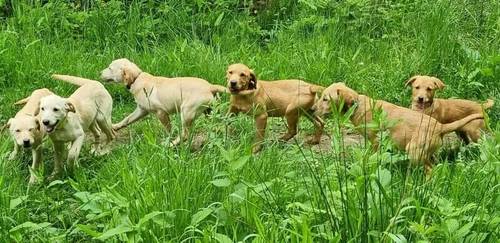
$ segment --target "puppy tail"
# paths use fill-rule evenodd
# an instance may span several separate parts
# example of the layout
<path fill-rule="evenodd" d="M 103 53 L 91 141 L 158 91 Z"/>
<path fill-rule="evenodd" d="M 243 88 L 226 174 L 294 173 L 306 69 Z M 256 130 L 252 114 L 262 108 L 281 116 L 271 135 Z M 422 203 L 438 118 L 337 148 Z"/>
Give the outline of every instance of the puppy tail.
<path fill-rule="evenodd" d="M 211 85 L 210 90 L 212 93 L 214 95 L 218 93 L 228 93 L 228 91 L 226 87 L 219 85 Z"/>
<path fill-rule="evenodd" d="M 441 134 L 442 135 L 452 132 L 462 127 L 468 123 L 473 120 L 480 119 L 484 119 L 484 118 L 483 114 L 477 113 L 468 116 L 462 119 L 458 120 L 457 121 L 445 124 L 442 125 Z"/>
<path fill-rule="evenodd" d="M 22 99 L 15 102 L 14 105 L 23 105 L 27 103 L 29 101 L 30 97 L 29 97 Z"/>
<path fill-rule="evenodd" d="M 52 78 L 70 83 L 78 86 L 82 86 L 86 84 L 95 83 L 98 81 L 83 78 L 74 76 L 66 75 L 54 74 L 53 73 Z"/>
<path fill-rule="evenodd" d="M 491 108 L 494 104 L 494 101 L 491 99 L 487 99 L 486 103 L 482 104 L 483 109 L 487 109 Z"/>

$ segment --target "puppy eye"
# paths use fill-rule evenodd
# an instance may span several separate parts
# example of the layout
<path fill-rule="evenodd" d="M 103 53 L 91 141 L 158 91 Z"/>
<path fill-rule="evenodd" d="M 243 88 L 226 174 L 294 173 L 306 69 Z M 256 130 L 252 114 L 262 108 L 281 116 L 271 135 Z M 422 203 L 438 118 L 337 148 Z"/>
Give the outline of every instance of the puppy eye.
<path fill-rule="evenodd" d="M 227 73 L 232 74 L 233 74 L 233 71 L 230 71 Z"/>
<path fill-rule="evenodd" d="M 322 100 L 326 102 L 328 101 L 328 100 L 325 96 Z"/>
<path fill-rule="evenodd" d="M 416 90 L 420 89 L 420 86 L 416 86 L 415 89 L 418 89 Z"/>
<path fill-rule="evenodd" d="M 57 108 L 53 108 L 54 113 L 55 112 L 58 112 L 60 110 Z"/>
<path fill-rule="evenodd" d="M 427 91 L 431 91 L 432 90 L 429 86 L 427 89 Z"/>
<path fill-rule="evenodd" d="M 31 128 L 27 131 L 31 132 L 33 129 L 34 128 Z"/>
<path fill-rule="evenodd" d="M 45 110 L 43 106 L 41 109 L 43 112 Z"/>
<path fill-rule="evenodd" d="M 16 129 L 15 132 L 18 133 L 20 132 L 20 129 Z"/>
<path fill-rule="evenodd" d="M 240 77 L 244 77 L 245 75 L 246 74 L 242 73 L 241 72 Z"/>

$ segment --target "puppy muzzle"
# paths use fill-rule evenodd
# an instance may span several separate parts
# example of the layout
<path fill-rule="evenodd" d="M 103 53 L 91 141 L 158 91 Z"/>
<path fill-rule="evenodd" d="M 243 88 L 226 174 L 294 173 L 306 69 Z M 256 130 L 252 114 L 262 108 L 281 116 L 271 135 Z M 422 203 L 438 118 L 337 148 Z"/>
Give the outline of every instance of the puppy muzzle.
<path fill-rule="evenodd" d="M 49 133 L 53 132 L 55 129 L 59 121 L 60 120 L 55 120 L 57 121 L 53 124 L 50 124 L 50 121 L 48 120 L 43 120 L 42 122 L 44 126 L 46 131 Z"/>
<path fill-rule="evenodd" d="M 30 148 L 31 147 L 31 143 L 30 140 L 26 139 L 24 139 L 23 142 L 23 147 L 26 148 Z"/>

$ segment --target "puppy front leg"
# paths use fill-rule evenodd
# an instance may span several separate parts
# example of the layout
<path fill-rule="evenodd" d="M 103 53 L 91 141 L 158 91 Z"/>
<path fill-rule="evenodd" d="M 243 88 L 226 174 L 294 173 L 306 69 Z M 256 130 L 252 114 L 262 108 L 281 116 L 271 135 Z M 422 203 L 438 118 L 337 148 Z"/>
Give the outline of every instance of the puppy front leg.
<path fill-rule="evenodd" d="M 48 181 L 52 181 L 56 179 L 62 172 L 63 168 L 63 162 L 65 158 L 64 157 L 66 153 L 66 147 L 64 143 L 65 142 L 53 142 L 54 154 L 54 160 L 55 158 L 53 171 L 51 174 L 47 179 Z"/>
<path fill-rule="evenodd" d="M 36 148 L 32 149 L 32 158 L 33 160 L 30 172 L 30 175 L 29 184 L 34 184 L 38 181 L 37 178 L 36 174 L 39 173 L 39 169 L 42 164 L 43 164 L 42 157 L 42 145 L 40 145 Z"/>
<path fill-rule="evenodd" d="M 72 144 L 72 145 L 68 152 L 68 168 L 70 172 L 73 172 L 74 168 L 79 166 L 77 161 L 81 148 L 82 148 L 85 136 L 83 132 L 82 135 L 78 137 L 77 138 Z"/>
<path fill-rule="evenodd" d="M 19 145 L 17 145 L 17 144 L 14 140 L 14 146 L 13 150 L 10 154 L 8 159 L 11 161 L 15 159 L 16 159 L 16 158 L 18 154 L 21 149 Z"/>
<path fill-rule="evenodd" d="M 129 115 L 120 122 L 117 124 L 115 124 L 111 127 L 113 127 L 113 130 L 117 131 L 133 123 L 147 115 L 149 112 L 143 109 L 138 106 L 134 111 L 134 112 Z"/>
<path fill-rule="evenodd" d="M 267 113 L 263 113 L 259 115 L 258 114 L 255 118 L 256 128 L 256 136 L 253 147 L 252 152 L 256 153 L 260 151 L 262 147 L 262 143 L 264 139 L 267 122 L 268 115 Z"/>
<path fill-rule="evenodd" d="M 324 128 L 324 124 L 321 119 L 321 118 L 313 114 L 306 114 L 306 117 L 314 124 L 315 130 L 313 137 L 308 141 L 306 141 L 310 144 L 319 144 L 323 133 Z"/>

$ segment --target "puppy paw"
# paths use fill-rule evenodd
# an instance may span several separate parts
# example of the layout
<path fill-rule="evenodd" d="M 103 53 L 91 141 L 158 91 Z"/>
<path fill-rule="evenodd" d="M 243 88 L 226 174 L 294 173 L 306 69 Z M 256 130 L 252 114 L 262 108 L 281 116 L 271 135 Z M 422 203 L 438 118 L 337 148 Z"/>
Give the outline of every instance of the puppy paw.
<path fill-rule="evenodd" d="M 260 145 L 254 145 L 252 148 L 252 153 L 255 154 L 261 151 L 262 147 L 262 145 L 258 144 Z"/>
<path fill-rule="evenodd" d="M 48 177 L 47 178 L 47 182 L 51 182 L 59 178 L 61 173 L 62 172 L 54 172 Z"/>
<path fill-rule="evenodd" d="M 308 144 L 312 145 L 316 145 L 320 143 L 320 139 L 318 138 L 317 138 L 314 137 L 309 139 L 305 142 Z"/>
<path fill-rule="evenodd" d="M 114 124 L 112 125 L 112 129 L 115 133 L 122 128 L 121 126 Z"/>
<path fill-rule="evenodd" d="M 11 161 L 15 160 L 17 156 L 17 153 L 15 152 L 11 152 L 8 157 L 8 160 Z"/>
<path fill-rule="evenodd" d="M 284 141 L 288 141 L 289 140 L 295 136 L 295 134 L 285 133 L 287 134 L 284 134 L 281 138 L 280 136 L 280 140 Z"/>
<path fill-rule="evenodd" d="M 179 145 L 181 141 L 180 137 L 177 137 L 177 138 L 173 140 L 173 141 L 169 143 L 169 147 L 175 147 Z"/>
<path fill-rule="evenodd" d="M 111 149 L 110 151 L 110 148 L 101 148 L 100 150 L 96 151 L 96 153 L 98 156 L 102 156 L 110 153 Z"/>
<path fill-rule="evenodd" d="M 34 185 L 38 183 L 39 181 L 37 177 L 38 176 L 32 175 L 31 175 L 28 183 L 30 184 L 28 185 Z"/>

